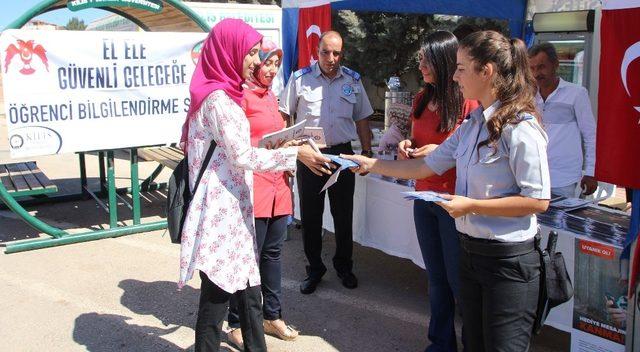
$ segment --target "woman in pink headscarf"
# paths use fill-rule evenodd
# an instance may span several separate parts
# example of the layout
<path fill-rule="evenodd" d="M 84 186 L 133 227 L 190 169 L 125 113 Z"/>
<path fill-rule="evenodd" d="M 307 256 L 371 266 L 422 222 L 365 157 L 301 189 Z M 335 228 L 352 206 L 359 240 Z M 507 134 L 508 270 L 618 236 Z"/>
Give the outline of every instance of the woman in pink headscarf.
<path fill-rule="evenodd" d="M 219 351 L 221 330 L 230 296 L 237 292 L 241 325 L 246 351 L 266 351 L 264 336 L 259 274 L 252 199 L 253 171 L 294 171 L 297 159 L 319 173 L 331 173 L 322 166 L 330 160 L 316 153 L 308 146 L 287 146 L 273 150 L 251 147 L 249 123 L 240 105 L 243 94 L 242 82 L 248 78 L 259 63 L 258 55 L 262 38 L 260 34 L 241 20 L 225 19 L 215 26 L 206 39 L 190 85 L 191 104 L 183 131 L 183 140 L 189 164 L 190 188 L 194 189 L 196 179 L 202 166 L 206 168 L 189 208 L 182 233 L 179 287 L 184 285 L 198 270 L 202 283 L 196 330 L 195 351 Z M 203 160 L 213 139 L 218 144 L 208 165 L 203 165 Z"/>

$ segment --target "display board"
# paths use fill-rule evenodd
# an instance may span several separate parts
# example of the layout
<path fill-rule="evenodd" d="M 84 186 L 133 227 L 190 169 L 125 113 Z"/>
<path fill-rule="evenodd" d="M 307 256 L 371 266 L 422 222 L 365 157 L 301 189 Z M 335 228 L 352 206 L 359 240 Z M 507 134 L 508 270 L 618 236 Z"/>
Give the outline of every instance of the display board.
<path fill-rule="evenodd" d="M 1 57 L 5 108 L 11 157 L 23 157 L 178 142 L 182 124 L 189 105 L 189 83 L 205 33 L 98 32 L 5 30 L 0 37 L 0 48 L 8 54 Z"/>

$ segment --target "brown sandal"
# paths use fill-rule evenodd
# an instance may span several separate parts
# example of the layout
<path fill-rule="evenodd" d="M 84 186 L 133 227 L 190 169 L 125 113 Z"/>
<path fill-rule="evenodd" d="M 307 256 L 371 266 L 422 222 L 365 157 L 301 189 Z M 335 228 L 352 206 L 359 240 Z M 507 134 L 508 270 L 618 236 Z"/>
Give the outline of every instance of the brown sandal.
<path fill-rule="evenodd" d="M 299 332 L 289 325 L 284 324 L 284 321 L 277 319 L 282 321 L 286 328 L 283 330 L 274 325 L 275 319 L 274 321 L 268 320 L 264 320 L 264 332 L 269 335 L 274 336 L 283 340 L 288 341 L 294 340 L 299 334 Z"/>
<path fill-rule="evenodd" d="M 240 328 L 235 328 L 227 332 L 227 339 L 230 344 L 242 351 L 244 350 L 244 345 L 243 341 L 242 332 Z"/>

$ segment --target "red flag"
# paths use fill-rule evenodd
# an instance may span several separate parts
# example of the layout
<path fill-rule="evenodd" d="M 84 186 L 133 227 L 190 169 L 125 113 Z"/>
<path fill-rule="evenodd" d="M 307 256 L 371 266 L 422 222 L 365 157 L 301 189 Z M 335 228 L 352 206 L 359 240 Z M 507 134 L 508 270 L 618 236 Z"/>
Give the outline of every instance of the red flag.
<path fill-rule="evenodd" d="M 604 0 L 603 5 L 601 28 L 601 51 L 598 102 L 598 111 L 596 165 L 595 176 L 599 180 L 630 188 L 640 189 L 640 25 L 640 9 L 636 0 Z"/>
<path fill-rule="evenodd" d="M 318 47 L 320 35 L 326 31 L 331 30 L 331 8 L 329 3 L 325 5 L 308 8 L 302 8 L 299 10 L 298 39 L 298 48 L 299 54 L 298 63 L 298 67 L 301 68 L 308 66 L 314 63 L 318 60 Z"/>

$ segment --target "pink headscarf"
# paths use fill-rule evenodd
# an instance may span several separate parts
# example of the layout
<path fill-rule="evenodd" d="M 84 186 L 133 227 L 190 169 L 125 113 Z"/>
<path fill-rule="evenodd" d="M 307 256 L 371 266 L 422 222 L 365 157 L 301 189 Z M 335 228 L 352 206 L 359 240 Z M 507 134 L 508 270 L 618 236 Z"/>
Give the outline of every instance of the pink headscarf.
<path fill-rule="evenodd" d="M 243 62 L 250 49 L 262 40 L 263 36 L 252 27 L 240 19 L 224 19 L 213 27 L 205 41 L 190 83 L 190 105 L 186 120 L 182 129 L 181 143 L 185 143 L 188 137 L 188 129 L 189 121 L 193 117 L 209 94 L 216 90 L 224 90 L 230 98 L 240 105 L 242 97 L 243 69 Z"/>

